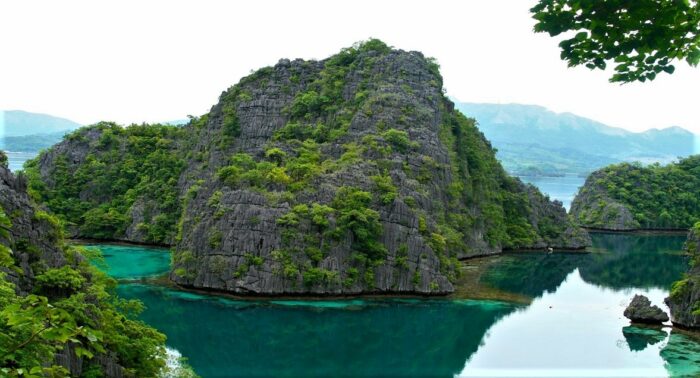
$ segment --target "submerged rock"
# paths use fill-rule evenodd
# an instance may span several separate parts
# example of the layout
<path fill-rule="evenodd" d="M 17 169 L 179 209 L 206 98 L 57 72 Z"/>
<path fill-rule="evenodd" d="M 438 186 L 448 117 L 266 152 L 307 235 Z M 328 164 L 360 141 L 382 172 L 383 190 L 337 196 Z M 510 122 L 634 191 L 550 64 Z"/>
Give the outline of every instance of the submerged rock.
<path fill-rule="evenodd" d="M 635 323 L 660 324 L 669 320 L 668 316 L 662 309 L 657 306 L 652 306 L 650 300 L 645 296 L 636 294 L 631 302 L 624 312 L 624 316 L 626 317 Z"/>
<path fill-rule="evenodd" d="M 672 286 L 670 296 L 664 300 L 669 307 L 673 324 L 688 328 L 700 328 L 700 265 L 698 262 L 700 259 L 700 221 L 690 231 L 686 242 L 684 248 L 691 256 L 691 267 L 685 277 L 685 278 L 676 282 Z"/>
<path fill-rule="evenodd" d="M 622 328 L 622 332 L 625 339 L 630 350 L 636 352 L 644 350 L 649 346 L 654 345 L 664 340 L 668 337 L 668 333 L 659 327 L 645 327 L 641 328 L 636 326 L 627 326 Z"/>

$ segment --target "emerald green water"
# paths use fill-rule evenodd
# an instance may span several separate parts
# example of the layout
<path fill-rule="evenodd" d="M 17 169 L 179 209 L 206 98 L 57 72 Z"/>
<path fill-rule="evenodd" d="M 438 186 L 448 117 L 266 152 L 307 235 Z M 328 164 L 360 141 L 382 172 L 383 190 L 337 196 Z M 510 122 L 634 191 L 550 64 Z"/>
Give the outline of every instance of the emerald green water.
<path fill-rule="evenodd" d="M 104 261 L 104 265 L 97 261 L 97 266 L 116 279 L 137 279 L 156 276 L 164 273 L 168 271 L 170 262 L 170 255 L 167 249 L 125 245 L 115 245 L 101 244 L 99 245 L 88 245 L 87 248 L 99 248 L 102 254 Z"/>
<path fill-rule="evenodd" d="M 594 252 L 589 254 L 562 254 L 518 253 L 494 257 L 481 276 L 479 284 L 533 299 L 529 305 L 479 300 L 355 299 L 328 301 L 279 300 L 261 301 L 234 300 L 188 293 L 146 284 L 122 283 L 117 290 L 122 297 L 141 299 L 148 308 L 140 317 L 168 335 L 168 345 L 186 356 L 196 371 L 204 377 L 253 376 L 626 376 L 700 376 L 700 345 L 694 336 L 681 333 L 670 328 L 633 328 L 621 314 L 634 293 L 643 293 L 661 307 L 669 285 L 687 268 L 687 259 L 679 253 L 683 237 L 595 234 Z M 106 261 L 126 279 L 131 268 L 141 266 L 134 247 L 116 250 L 109 246 L 99 246 L 114 255 Z M 159 269 L 167 271 L 167 250 Z M 138 277 L 144 272 L 134 270 Z"/>

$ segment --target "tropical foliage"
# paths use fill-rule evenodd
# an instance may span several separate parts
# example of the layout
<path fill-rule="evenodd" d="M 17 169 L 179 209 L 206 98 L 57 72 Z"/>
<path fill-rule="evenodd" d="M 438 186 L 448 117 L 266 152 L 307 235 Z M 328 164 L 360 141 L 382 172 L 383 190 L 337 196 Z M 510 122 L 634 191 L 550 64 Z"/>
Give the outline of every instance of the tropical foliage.
<path fill-rule="evenodd" d="M 55 377 L 68 376 L 68 370 L 55 362 L 54 356 L 58 353 L 68 353 L 69 349 L 78 357 L 83 358 L 83 373 L 89 376 L 103 376 L 105 367 L 94 357 L 101 355 L 124 368 L 126 374 L 137 376 L 157 376 L 165 367 L 165 336 L 134 318 L 142 307 L 138 302 L 117 299 L 114 293 L 116 283 L 88 263 L 81 248 L 65 246 L 59 248 L 67 263 L 57 267 L 49 267 L 41 260 L 32 264 L 36 276 L 31 293 L 20 295 L 15 283 L 9 279 L 8 274 L 21 274 L 19 255 L 13 253 L 11 240 L 12 220 L 0 209 L 0 376 L 40 377 L 49 376 Z"/>
<path fill-rule="evenodd" d="M 700 221 L 700 155 L 695 155 L 664 166 L 657 164 L 646 166 L 637 163 L 626 163 L 609 166 L 592 174 L 585 185 L 580 191 L 579 196 L 592 196 L 578 212 L 580 221 L 587 225 L 600 223 L 603 212 L 597 210 L 606 208 L 610 201 L 621 204 L 630 211 L 636 223 L 642 228 L 690 228 L 695 222 Z"/>
<path fill-rule="evenodd" d="M 39 201 L 43 202 L 67 224 L 77 229 L 82 238 L 111 239 L 123 237 L 131 222 L 131 214 L 136 204 L 144 219 L 135 227 L 145 235 L 144 241 L 166 244 L 174 238 L 174 231 L 180 211 L 180 204 L 176 184 L 185 164 L 184 158 L 176 152 L 177 144 L 183 130 L 175 126 L 153 125 L 132 125 L 125 128 L 115 124 L 103 122 L 77 131 L 65 137 L 83 144 L 91 150 L 80 165 L 70 164 L 66 152 L 55 156 L 53 169 L 50 173 L 52 183 L 50 187 L 43 181 L 39 169 L 39 159 L 27 162 L 24 171 L 30 182 L 30 193 Z M 95 139 L 89 139 L 93 135 L 100 135 Z"/>
<path fill-rule="evenodd" d="M 569 38 L 564 39 L 559 45 L 561 49 L 561 58 L 571 66 L 584 65 L 591 69 L 605 69 L 609 63 L 614 62 L 615 73 L 611 77 L 610 82 L 627 82 L 653 80 L 662 72 L 673 73 L 675 69 L 674 61 L 685 60 L 690 66 L 696 66 L 700 61 L 700 3 L 696 0 L 614 0 L 598 1 L 564 0 L 541 0 L 531 10 L 536 21 L 535 32 L 546 32 L 553 36 L 570 33 Z"/>

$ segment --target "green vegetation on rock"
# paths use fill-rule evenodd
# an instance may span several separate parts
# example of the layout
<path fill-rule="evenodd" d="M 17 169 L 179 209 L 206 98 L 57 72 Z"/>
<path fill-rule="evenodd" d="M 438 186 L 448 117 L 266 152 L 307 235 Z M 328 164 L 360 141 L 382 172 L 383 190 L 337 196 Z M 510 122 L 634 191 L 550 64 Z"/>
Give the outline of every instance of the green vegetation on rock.
<path fill-rule="evenodd" d="M 86 250 L 65 244 L 61 236 L 60 224 L 50 215 L 36 210 L 26 194 L 16 188 L 21 187 L 5 167 L 0 167 L 0 376 L 25 377 L 104 376 L 110 374 L 120 374 L 124 376 L 157 376 L 165 371 L 165 336 L 135 318 L 142 306 L 139 302 L 122 300 L 115 297 L 116 281 L 106 276 L 89 263 Z"/>
<path fill-rule="evenodd" d="M 687 240 L 684 246 L 685 251 L 691 256 L 690 268 L 683 278 L 672 285 L 669 297 L 665 300 L 671 311 L 671 318 L 674 323 L 689 328 L 700 328 L 700 222 L 696 222 L 689 232 Z"/>
<path fill-rule="evenodd" d="M 626 163 L 609 166 L 591 174 L 572 203 L 571 213 L 582 226 L 618 230 L 646 228 L 661 229 L 687 229 L 700 220 L 700 155 L 695 155 L 671 164 L 663 166 L 656 164 L 645 166 L 634 163 Z"/>
<path fill-rule="evenodd" d="M 438 64 L 420 53 L 396 50 L 375 39 L 351 46 L 323 61 L 281 60 L 277 65 L 260 69 L 225 91 L 209 113 L 180 128 L 155 125 L 132 126 L 119 132 L 101 124 L 79 131 L 29 165 L 27 173 L 33 192 L 66 222 L 74 224 L 79 235 L 174 244 L 172 279 L 182 285 L 247 294 L 359 294 L 369 292 L 412 292 L 440 295 L 451 291 L 459 258 L 494 253 L 506 248 L 585 247 L 588 238 L 573 227 L 564 210 L 534 189 L 507 175 L 494 156 L 494 150 L 472 120 L 460 114 L 444 95 Z M 131 156 L 133 140 L 149 146 L 136 158 Z M 104 182 L 122 183 L 117 189 L 99 190 Z M 149 170 L 151 158 L 166 169 L 162 172 Z M 103 171 L 88 168 L 97 161 L 104 165 Z M 144 135 L 152 127 L 155 137 Z"/>
<path fill-rule="evenodd" d="M 182 129 L 174 126 L 154 125 L 132 125 L 125 128 L 112 123 L 101 123 L 76 131 L 65 138 L 72 144 L 70 149 L 55 148 L 45 152 L 38 158 L 25 164 L 25 172 L 30 182 L 30 193 L 66 222 L 72 232 L 81 237 L 100 239 L 127 239 L 151 243 L 168 244 L 172 242 L 180 210 L 180 200 L 178 196 L 177 181 L 185 166 L 184 157 L 178 153 L 179 141 L 183 134 Z M 51 161 L 50 180 L 42 180 L 39 164 L 44 159 Z"/>

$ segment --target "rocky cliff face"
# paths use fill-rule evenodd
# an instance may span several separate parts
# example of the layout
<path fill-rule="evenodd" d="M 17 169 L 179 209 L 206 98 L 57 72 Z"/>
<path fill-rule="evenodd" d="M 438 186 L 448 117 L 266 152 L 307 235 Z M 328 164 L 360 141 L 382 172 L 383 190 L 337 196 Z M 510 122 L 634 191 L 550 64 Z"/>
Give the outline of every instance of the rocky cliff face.
<path fill-rule="evenodd" d="M 60 231 L 50 222 L 50 218 L 34 211 L 34 207 L 26 193 L 26 181 L 15 177 L 4 165 L 0 164 L 0 210 L 9 217 L 12 226 L 7 226 L 7 233 L 5 237 L 0 236 L 0 241 L 4 245 L 14 246 L 13 251 L 13 257 L 20 269 L 16 270 L 5 267 L 0 267 L 0 271 L 4 272 L 4 278 L 15 284 L 18 293 L 24 295 L 31 292 L 34 286 L 34 271 L 38 268 L 42 269 L 61 267 L 67 263 L 63 252 L 56 242 L 60 236 Z"/>
<path fill-rule="evenodd" d="M 375 40 L 346 49 L 324 61 L 282 60 L 275 66 L 261 69 L 225 92 L 208 114 L 193 120 L 174 138 L 164 138 L 187 161 L 177 181 L 172 183 L 180 198 L 179 220 L 174 244 L 172 280 L 183 286 L 245 294 L 270 295 L 337 295 L 371 293 L 407 293 L 440 294 L 451 292 L 458 258 L 496 253 L 505 248 L 582 248 L 590 242 L 586 234 L 572 225 L 560 203 L 552 203 L 534 188 L 508 176 L 496 160 L 492 148 L 471 120 L 456 112 L 442 92 L 442 80 L 436 64 L 419 53 L 394 50 Z M 56 167 L 52 161 L 73 149 L 69 139 L 40 158 L 32 180 L 39 194 L 49 199 Z M 156 206 L 148 198 L 132 201 L 125 224 L 151 226 L 148 218 L 139 218 L 141 207 Z M 73 193 L 62 200 L 54 197 L 52 209 L 58 212 L 77 195 Z M 81 163 L 68 160 L 67 172 L 80 171 Z M 88 182 L 78 197 L 91 196 Z M 122 230 L 119 237 L 132 238 L 134 234 Z M 123 164 L 118 152 L 111 164 Z M 63 213 L 71 221 L 76 216 Z"/>
<path fill-rule="evenodd" d="M 671 312 L 671 319 L 674 324 L 689 328 L 700 328 L 700 223 L 697 223 L 689 233 L 687 241 L 684 247 L 691 257 L 691 267 L 685 277 L 685 278 L 673 284 L 670 295 L 665 301 L 669 307 Z"/>
<path fill-rule="evenodd" d="M 620 231 L 640 229 L 687 229 L 700 219 L 700 155 L 695 155 L 665 166 L 655 165 L 643 166 L 638 163 L 623 163 L 606 167 L 591 174 L 572 202 L 571 215 L 583 227 Z"/>
<path fill-rule="evenodd" d="M 176 225 L 180 212 L 180 205 L 177 181 L 185 166 L 184 156 L 179 155 L 188 149 L 184 145 L 183 130 L 174 126 L 152 125 L 133 125 L 127 129 L 112 123 L 104 122 L 75 132 L 54 147 L 44 152 L 35 160 L 30 162 L 26 173 L 31 184 L 31 191 L 66 223 L 67 231 L 71 237 L 118 240 L 144 243 L 170 245 L 174 243 Z"/>
<path fill-rule="evenodd" d="M 585 227 L 617 231 L 627 231 L 637 229 L 641 227 L 638 221 L 635 220 L 628 206 L 610 197 L 606 187 L 598 181 L 605 175 L 601 172 L 593 172 L 586 180 L 585 184 L 580 189 L 572 202 L 570 212 L 573 218 Z"/>

